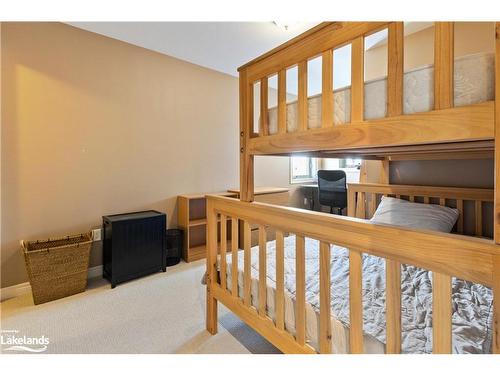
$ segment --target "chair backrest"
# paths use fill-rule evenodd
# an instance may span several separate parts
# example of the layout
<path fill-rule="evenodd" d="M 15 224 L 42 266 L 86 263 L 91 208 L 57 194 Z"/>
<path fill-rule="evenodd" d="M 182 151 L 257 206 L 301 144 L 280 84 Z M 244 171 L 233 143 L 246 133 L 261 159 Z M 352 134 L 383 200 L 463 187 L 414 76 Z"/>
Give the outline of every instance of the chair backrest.
<path fill-rule="evenodd" d="M 347 205 L 347 196 L 346 175 L 344 171 L 340 170 L 318 170 L 318 179 L 319 201 L 320 204 L 332 207 L 345 208 Z"/>

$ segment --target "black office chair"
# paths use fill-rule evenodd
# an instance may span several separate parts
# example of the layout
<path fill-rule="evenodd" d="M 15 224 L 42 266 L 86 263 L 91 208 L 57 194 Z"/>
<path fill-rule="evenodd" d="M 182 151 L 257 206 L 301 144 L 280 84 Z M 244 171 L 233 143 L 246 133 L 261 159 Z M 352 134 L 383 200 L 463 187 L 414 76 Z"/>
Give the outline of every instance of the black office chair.
<path fill-rule="evenodd" d="M 330 213 L 333 214 L 333 209 L 334 207 L 338 209 L 338 214 L 342 216 L 342 211 L 347 205 L 347 198 L 346 175 L 344 171 L 340 170 L 318 170 L 318 181 L 319 201 L 320 205 L 330 206 Z"/>

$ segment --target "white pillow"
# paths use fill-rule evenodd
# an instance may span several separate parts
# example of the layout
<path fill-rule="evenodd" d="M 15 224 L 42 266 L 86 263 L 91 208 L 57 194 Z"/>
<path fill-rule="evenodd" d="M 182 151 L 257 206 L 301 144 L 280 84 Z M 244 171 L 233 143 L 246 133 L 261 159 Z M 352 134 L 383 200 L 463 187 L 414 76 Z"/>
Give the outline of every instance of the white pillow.
<path fill-rule="evenodd" d="M 407 227 L 417 229 L 425 229 L 449 233 L 453 228 L 459 216 L 459 211 L 456 209 L 433 204 L 415 203 L 400 199 L 388 197 L 382 197 L 381 202 L 370 221 L 377 223 L 382 223 Z"/>

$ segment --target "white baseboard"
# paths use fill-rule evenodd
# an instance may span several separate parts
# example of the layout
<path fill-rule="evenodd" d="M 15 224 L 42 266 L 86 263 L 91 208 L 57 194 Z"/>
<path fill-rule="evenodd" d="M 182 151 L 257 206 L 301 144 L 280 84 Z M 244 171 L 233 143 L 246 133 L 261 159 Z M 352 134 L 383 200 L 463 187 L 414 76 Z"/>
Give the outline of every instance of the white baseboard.
<path fill-rule="evenodd" d="M 29 282 L 25 282 L 23 283 L 7 287 L 1 289 L 0 294 L 0 301 L 2 301 L 22 295 L 27 293 L 31 293 L 31 287 Z"/>
<path fill-rule="evenodd" d="M 104 266 L 100 265 L 88 269 L 88 279 L 97 278 L 97 277 L 101 278 L 103 274 L 103 267 Z"/>
<path fill-rule="evenodd" d="M 26 282 L 18 284 L 3 288 L 0 291 L 0 301 L 2 301 L 16 297 L 27 293 L 31 293 L 31 287 L 29 282 Z M 103 268 L 102 264 L 88 269 L 88 279 L 96 278 L 98 277 L 102 277 Z"/>

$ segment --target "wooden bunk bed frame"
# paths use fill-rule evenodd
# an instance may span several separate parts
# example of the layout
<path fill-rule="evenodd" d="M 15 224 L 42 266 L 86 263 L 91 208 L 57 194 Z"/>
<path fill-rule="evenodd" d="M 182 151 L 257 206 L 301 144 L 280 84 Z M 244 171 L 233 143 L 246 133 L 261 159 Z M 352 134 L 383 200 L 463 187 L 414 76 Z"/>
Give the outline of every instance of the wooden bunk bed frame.
<path fill-rule="evenodd" d="M 386 353 L 399 353 L 401 349 L 401 264 L 415 265 L 433 272 L 433 353 L 452 353 L 452 310 L 451 279 L 457 277 L 491 287 L 494 295 L 493 352 L 500 353 L 500 139 L 494 135 L 500 130 L 500 100 L 459 107 L 453 107 L 454 24 L 450 22 L 435 22 L 434 85 L 434 111 L 403 115 L 403 65 L 404 31 L 402 22 L 330 22 L 321 24 L 240 68 L 240 200 L 215 196 L 207 196 L 207 331 L 217 333 L 217 303 L 221 302 L 254 329 L 285 353 L 317 353 L 306 341 L 305 313 L 305 237 L 320 240 L 320 262 L 319 353 L 331 353 L 332 343 L 330 301 L 330 243 L 349 248 L 349 298 L 350 314 L 349 349 L 351 353 L 363 353 L 362 268 L 362 253 L 372 254 L 386 259 Z M 350 184 L 348 191 L 348 218 L 299 209 L 254 202 L 254 155 L 288 155 L 302 153 L 321 157 L 355 155 L 370 159 L 383 159 L 383 184 Z M 495 190 L 388 185 L 389 159 L 420 158 L 423 153 L 430 159 L 490 156 L 495 158 Z M 380 195 L 391 195 L 415 201 L 432 202 L 458 207 L 461 214 L 454 234 L 441 233 L 376 224 L 363 220 L 372 216 Z M 385 28 L 388 28 L 387 118 L 364 121 L 364 37 Z M 333 126 L 333 50 L 351 42 L 351 123 Z M 295 335 L 287 333 L 284 323 L 284 236 L 289 233 L 296 235 L 296 266 Z M 322 55 L 322 128 L 307 129 L 307 60 Z M 276 318 L 271 320 L 266 314 L 266 230 L 276 230 Z M 298 132 L 288 133 L 286 127 L 286 69 L 298 65 Z M 254 309 L 251 302 L 250 224 L 259 224 L 259 307 Z M 267 119 L 267 76 L 278 74 L 278 134 L 269 135 Z M 494 222 L 493 239 L 482 238 L 482 202 L 493 202 Z M 244 281 L 243 296 L 238 296 L 238 221 L 243 221 Z M 474 201 L 475 236 L 464 236 L 464 201 Z M 253 85 L 260 81 L 261 93 L 259 134 L 253 132 Z M 500 99 L 500 22 L 496 26 L 495 97 Z M 227 267 L 225 253 L 232 252 L 232 286 L 229 292 L 226 277 Z M 232 241 L 228 247 L 226 240 L 228 230 L 232 230 Z"/>

